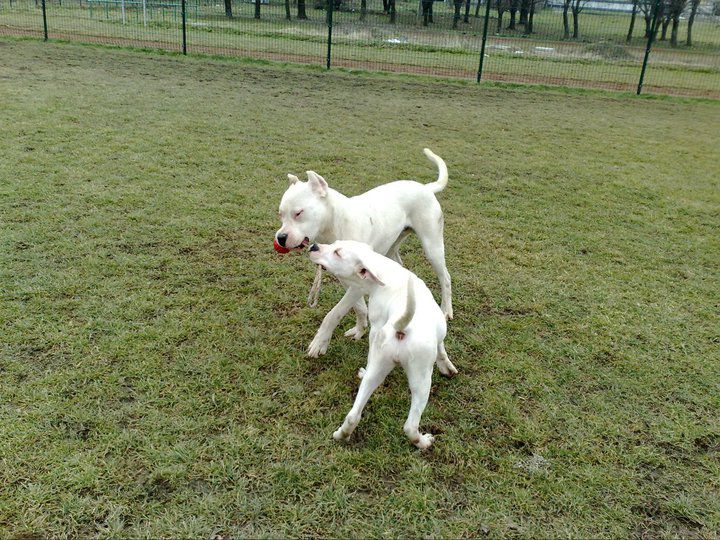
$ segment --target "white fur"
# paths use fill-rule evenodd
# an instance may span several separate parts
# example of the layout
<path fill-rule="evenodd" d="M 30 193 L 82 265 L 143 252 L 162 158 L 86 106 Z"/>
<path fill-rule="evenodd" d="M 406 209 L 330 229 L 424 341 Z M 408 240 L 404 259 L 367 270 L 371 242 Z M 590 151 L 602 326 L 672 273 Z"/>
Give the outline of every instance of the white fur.
<path fill-rule="evenodd" d="M 358 372 L 361 382 L 354 404 L 343 423 L 332 435 L 337 440 L 347 440 L 359 423 L 363 409 L 372 393 L 382 382 L 395 365 L 401 365 L 406 373 L 411 393 L 411 407 L 403 429 L 411 442 L 421 449 L 429 448 L 435 439 L 432 435 L 419 433 L 419 422 L 429 397 L 433 367 L 436 363 L 441 373 L 447 376 L 454 376 L 458 371 L 448 358 L 443 341 L 446 334 L 446 318 L 424 282 L 398 263 L 373 251 L 367 244 L 353 241 L 338 241 L 330 245 L 318 244 L 312 247 L 309 256 L 314 263 L 321 265 L 347 284 L 369 296 L 370 339 L 367 366 Z"/>
<path fill-rule="evenodd" d="M 330 243 L 339 240 L 354 240 L 366 243 L 379 253 L 385 254 L 402 265 L 398 247 L 411 228 L 419 237 L 425 253 L 440 281 L 442 311 L 448 319 L 452 319 L 451 281 L 445 262 L 443 235 L 443 213 L 435 194 L 447 186 L 448 174 L 444 161 L 426 148 L 423 153 L 438 167 L 438 180 L 425 185 L 412 181 L 398 181 L 383 185 L 357 196 L 349 198 L 330 188 L 324 178 L 312 171 L 307 171 L 308 182 L 301 182 L 295 175 L 288 175 L 290 185 L 282 198 L 279 209 L 282 226 L 275 235 L 287 234 L 285 246 L 291 249 L 301 248 L 309 243 L 318 242 Z M 327 314 L 308 349 L 308 356 L 315 357 L 325 353 L 333 331 L 353 306 L 357 315 L 356 326 L 344 334 L 359 340 L 367 328 L 367 309 L 362 292 L 341 280 L 347 291 L 338 304 Z"/>

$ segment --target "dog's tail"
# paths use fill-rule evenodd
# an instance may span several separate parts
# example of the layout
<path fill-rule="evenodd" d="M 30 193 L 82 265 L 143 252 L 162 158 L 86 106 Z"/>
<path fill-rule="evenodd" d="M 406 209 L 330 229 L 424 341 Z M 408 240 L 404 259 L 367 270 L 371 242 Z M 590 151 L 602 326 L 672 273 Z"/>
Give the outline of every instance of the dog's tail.
<path fill-rule="evenodd" d="M 406 308 L 402 316 L 393 323 L 393 327 L 396 333 L 402 333 L 409 324 L 414 315 L 416 306 L 415 303 L 415 295 L 413 283 L 413 277 L 411 274 L 408 278 Z"/>
<path fill-rule="evenodd" d="M 438 169 L 438 177 L 437 181 L 425 185 L 434 193 L 437 193 L 443 190 L 447 186 L 448 180 L 448 171 L 444 160 L 435 154 L 429 149 L 425 147 L 424 153 L 436 166 Z"/>

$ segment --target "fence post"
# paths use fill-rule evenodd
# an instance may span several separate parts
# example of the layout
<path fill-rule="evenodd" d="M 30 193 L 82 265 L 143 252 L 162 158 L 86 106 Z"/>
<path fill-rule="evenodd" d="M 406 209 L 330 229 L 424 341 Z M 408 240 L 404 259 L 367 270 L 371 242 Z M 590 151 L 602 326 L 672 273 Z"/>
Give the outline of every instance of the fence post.
<path fill-rule="evenodd" d="M 334 0 L 327 0 L 327 24 L 328 26 L 327 53 L 326 67 L 328 71 L 331 66 L 331 59 L 332 37 L 333 15 L 333 8 Z"/>
<path fill-rule="evenodd" d="M 481 47 L 479 65 L 478 69 L 476 82 L 480 83 L 483 68 L 485 53 L 489 19 L 491 0 L 486 0 L 486 5 L 484 22 L 483 26 L 482 43 Z"/>
<path fill-rule="evenodd" d="M 660 4 L 662 0 L 656 0 L 654 7 L 654 12 L 651 24 L 645 52 L 638 85 L 636 95 L 640 95 L 641 93 L 649 56 L 654 39 L 657 32 L 658 16 L 660 9 Z"/>
<path fill-rule="evenodd" d="M 47 24 L 46 5 L 46 0 L 42 0 L 41 4 L 42 10 L 43 19 L 44 37 L 44 41 L 48 41 L 48 28 Z"/>
<path fill-rule="evenodd" d="M 187 49 L 186 26 L 186 0 L 181 0 L 181 5 L 182 27 L 182 54 L 187 56 Z"/>

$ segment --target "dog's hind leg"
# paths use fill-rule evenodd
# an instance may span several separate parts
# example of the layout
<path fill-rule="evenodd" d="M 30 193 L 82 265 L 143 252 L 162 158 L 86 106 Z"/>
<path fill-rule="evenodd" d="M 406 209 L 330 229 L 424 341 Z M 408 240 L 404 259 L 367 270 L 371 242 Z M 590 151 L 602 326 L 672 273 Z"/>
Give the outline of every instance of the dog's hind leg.
<path fill-rule="evenodd" d="M 371 349 L 368 359 L 368 364 L 363 374 L 356 398 L 352 407 L 341 426 L 333 433 L 333 438 L 338 441 L 344 441 L 348 440 L 360 421 L 363 409 L 371 395 L 384 380 L 388 374 L 393 369 L 394 364 L 391 360 L 382 358 L 379 353 L 371 345 Z"/>
<path fill-rule="evenodd" d="M 403 230 L 390 248 L 387 253 L 387 257 L 393 260 L 399 264 L 403 265 L 399 252 L 399 248 L 404 239 L 408 236 L 411 231 L 409 227 Z"/>
<path fill-rule="evenodd" d="M 443 217 L 441 211 L 434 221 L 432 220 L 422 220 L 414 226 L 416 232 L 421 241 L 426 256 L 439 279 L 441 292 L 441 302 L 440 306 L 447 319 L 453 319 L 452 296 L 451 279 L 445 263 L 445 253 L 443 235 Z"/>
<path fill-rule="evenodd" d="M 442 375 L 448 377 L 452 377 L 458 373 L 457 368 L 453 365 L 448 356 L 445 349 L 443 341 L 442 343 L 441 341 L 438 347 L 436 362 L 438 368 Z"/>
<path fill-rule="evenodd" d="M 361 297 L 356 303 L 353 309 L 354 309 L 356 316 L 356 325 L 352 328 L 345 332 L 344 336 L 357 340 L 362 339 L 368 324 L 368 309 L 364 297 Z"/>
<path fill-rule="evenodd" d="M 427 404 L 431 387 L 432 371 L 432 364 L 410 362 L 406 368 L 408 381 L 411 393 L 411 404 L 409 414 L 403 428 L 405 433 L 411 442 L 420 449 L 426 449 L 430 447 L 434 441 L 434 437 L 430 433 L 422 434 L 419 431 L 419 425 L 422 414 Z"/>

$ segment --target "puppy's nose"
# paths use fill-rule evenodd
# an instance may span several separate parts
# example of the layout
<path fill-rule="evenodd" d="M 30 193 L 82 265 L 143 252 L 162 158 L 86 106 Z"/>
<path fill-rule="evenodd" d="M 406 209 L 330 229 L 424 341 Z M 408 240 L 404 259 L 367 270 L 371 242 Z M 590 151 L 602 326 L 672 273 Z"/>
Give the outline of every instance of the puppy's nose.
<path fill-rule="evenodd" d="M 285 247 L 285 245 L 288 235 L 284 233 L 282 234 L 280 234 L 276 236 L 279 245 L 283 247 Z"/>
<path fill-rule="evenodd" d="M 310 246 L 309 251 L 313 252 L 314 251 L 319 251 L 319 246 L 315 243 Z"/>

